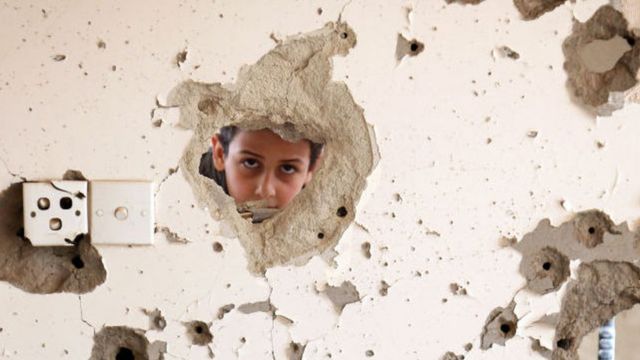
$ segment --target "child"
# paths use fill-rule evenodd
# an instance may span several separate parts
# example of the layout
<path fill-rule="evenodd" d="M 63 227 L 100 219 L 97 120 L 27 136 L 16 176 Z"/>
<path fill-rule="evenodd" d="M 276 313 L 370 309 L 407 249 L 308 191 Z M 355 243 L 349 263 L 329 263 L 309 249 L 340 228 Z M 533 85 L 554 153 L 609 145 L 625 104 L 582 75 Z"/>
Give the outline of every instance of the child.
<path fill-rule="evenodd" d="M 243 130 L 235 126 L 225 126 L 211 138 L 212 148 L 202 156 L 199 170 L 201 174 L 212 179 L 240 205 L 247 202 L 262 201 L 265 208 L 282 209 L 297 195 L 312 178 L 322 153 L 323 145 L 314 143 L 307 139 L 303 139 L 297 142 L 288 142 L 269 129 L 253 130 Z"/>

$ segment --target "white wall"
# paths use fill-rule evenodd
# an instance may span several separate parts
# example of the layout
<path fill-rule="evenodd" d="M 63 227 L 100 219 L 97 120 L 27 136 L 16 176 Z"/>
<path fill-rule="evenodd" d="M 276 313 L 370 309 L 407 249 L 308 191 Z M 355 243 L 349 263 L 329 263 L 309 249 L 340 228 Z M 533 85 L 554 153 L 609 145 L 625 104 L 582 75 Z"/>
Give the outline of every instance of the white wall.
<path fill-rule="evenodd" d="M 522 21 L 510 0 L 490 0 L 476 6 L 447 5 L 439 0 L 407 2 L 371 1 L 332 2 L 308 1 L 108 1 L 92 2 L 11 1 L 0 4 L 0 108 L 0 189 L 20 180 L 13 173 L 31 180 L 60 178 L 67 169 L 79 169 L 90 179 L 149 179 L 159 183 L 178 162 L 191 133 L 169 126 L 153 128 L 149 114 L 157 98 L 185 79 L 209 82 L 233 82 L 240 66 L 255 61 L 275 45 L 269 34 L 281 37 L 318 28 L 341 15 L 358 35 L 358 44 L 346 58 L 335 58 L 334 78 L 345 82 L 376 132 L 381 159 L 360 202 L 355 222 L 340 240 L 336 268 L 317 257 L 304 266 L 271 268 L 264 279 L 255 277 L 245 270 L 246 261 L 238 241 L 220 235 L 220 226 L 201 209 L 191 207 L 194 199 L 180 171 L 167 179 L 157 191 L 158 222 L 173 224 L 189 244 L 170 243 L 159 233 L 154 247 L 98 247 L 107 269 L 107 281 L 89 294 L 29 295 L 7 283 L 0 283 L 0 359 L 86 359 L 91 352 L 94 332 L 109 324 L 149 329 L 149 319 L 140 309 L 160 309 L 168 321 L 165 331 L 147 331 L 148 339 L 168 342 L 167 359 L 207 359 L 209 350 L 189 344 L 183 323 L 193 320 L 212 322 L 212 351 L 218 359 L 269 359 L 273 350 L 279 360 L 291 340 L 306 344 L 305 359 L 360 359 L 371 349 L 377 359 L 437 359 L 447 351 L 464 354 L 463 344 L 473 343 L 470 359 L 538 359 L 527 338 L 519 337 L 485 352 L 479 350 L 479 337 L 488 313 L 497 306 L 505 306 L 525 281 L 518 272 L 520 255 L 499 245 L 502 236 L 520 238 L 547 217 L 556 225 L 573 217 L 559 202 L 566 200 L 575 211 L 602 208 L 617 223 L 628 221 L 632 228 L 638 224 L 640 186 L 639 105 L 630 104 L 610 117 L 596 119 L 569 98 L 561 42 L 571 31 L 573 7 L 585 13 L 599 1 L 578 0 L 530 22 Z M 315 289 L 351 281 L 363 298 L 337 314 L 327 298 Z M 217 312 L 222 305 L 262 301 L 270 297 L 279 314 L 294 322 L 288 325 L 262 312 L 246 314 L 233 310 L 219 321 Z M 426 43 L 424 53 L 396 64 L 395 45 L 398 32 Z M 493 48 L 506 45 L 521 54 L 518 60 L 491 56 Z M 469 296 L 451 295 L 451 282 L 465 286 Z M 187 48 L 188 59 L 180 68 L 175 65 L 175 54 Z M 361 243 L 372 243 L 372 259 L 362 256 Z M 379 294 L 381 280 L 391 285 L 386 296 Z M 225 251 L 217 253 L 211 249 L 214 241 L 222 242 Z M 413 4 L 409 23 L 403 7 Z M 65 61 L 53 61 L 55 54 L 65 54 Z M 526 135 L 531 130 L 539 132 L 535 139 Z"/>

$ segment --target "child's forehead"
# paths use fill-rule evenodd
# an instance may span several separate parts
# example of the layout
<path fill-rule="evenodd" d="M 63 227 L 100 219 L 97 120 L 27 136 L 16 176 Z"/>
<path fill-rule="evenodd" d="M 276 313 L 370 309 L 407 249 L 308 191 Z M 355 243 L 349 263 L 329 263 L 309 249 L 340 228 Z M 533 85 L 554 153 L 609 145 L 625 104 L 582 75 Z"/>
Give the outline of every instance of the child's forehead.
<path fill-rule="evenodd" d="M 259 130 L 239 130 L 232 141 L 232 145 L 238 150 L 248 150 L 259 151 L 263 153 L 292 154 L 298 154 L 305 155 L 310 152 L 309 140 L 303 139 L 296 142 L 291 142 L 281 137 L 270 129 L 261 129 Z"/>

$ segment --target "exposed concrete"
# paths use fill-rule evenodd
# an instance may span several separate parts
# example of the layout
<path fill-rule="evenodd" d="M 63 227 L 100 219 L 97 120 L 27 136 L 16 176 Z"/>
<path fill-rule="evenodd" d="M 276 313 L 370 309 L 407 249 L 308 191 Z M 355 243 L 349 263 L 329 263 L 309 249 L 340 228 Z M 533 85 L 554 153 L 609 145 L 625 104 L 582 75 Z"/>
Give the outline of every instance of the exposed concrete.
<path fill-rule="evenodd" d="M 334 246 L 355 215 L 355 206 L 364 188 L 366 178 L 377 163 L 378 153 L 372 128 L 365 121 L 362 109 L 354 101 L 345 84 L 331 80 L 332 65 L 331 58 L 336 55 L 345 55 L 356 43 L 355 33 L 344 23 L 329 23 L 322 29 L 283 41 L 253 65 L 243 67 L 234 86 L 186 81 L 170 92 L 167 106 L 180 107 L 180 127 L 194 130 L 194 136 L 185 151 L 180 164 L 201 206 L 207 206 L 212 216 L 222 218 L 232 223 L 249 259 L 248 266 L 251 271 L 261 274 L 268 267 L 286 263 L 293 259 L 307 259 Z M 215 182 L 199 174 L 199 158 L 208 149 L 210 137 L 223 125 L 238 125 L 245 129 L 269 128 L 291 142 L 303 137 L 325 145 L 323 164 L 314 176 L 314 180 L 299 194 L 287 208 L 271 218 L 258 224 L 253 224 L 239 215 L 234 202 Z"/>
<path fill-rule="evenodd" d="M 578 360 L 577 350 L 583 337 L 605 321 L 613 317 L 619 312 L 629 309 L 640 302 L 640 269 L 636 266 L 627 262 L 595 261 L 590 263 L 582 263 L 578 271 L 578 279 L 571 282 L 562 303 L 560 321 L 556 328 L 555 343 L 552 359 L 557 360 Z"/>
<path fill-rule="evenodd" d="M 116 359 L 155 360 L 162 360 L 166 351 L 166 344 L 162 342 L 157 342 L 150 344 L 143 331 L 123 326 L 110 326 L 104 328 L 94 335 L 94 343 L 91 355 L 90 360 L 112 360 Z"/>
<path fill-rule="evenodd" d="M 503 345 L 516 334 L 518 320 L 514 312 L 516 304 L 514 301 L 505 308 L 499 307 L 493 310 L 488 317 L 481 335 L 481 349 L 485 350 L 491 348 L 493 344 Z"/>
<path fill-rule="evenodd" d="M 192 321 L 185 324 L 187 330 L 187 334 L 189 338 L 194 345 L 204 346 L 212 342 L 213 338 L 210 329 L 210 325 L 202 321 Z"/>
<path fill-rule="evenodd" d="M 99 253 L 91 244 L 88 236 L 81 236 L 77 238 L 74 246 L 34 247 L 28 240 L 23 237 L 22 222 L 22 183 L 15 183 L 0 193 L 0 280 L 6 281 L 27 292 L 45 294 L 60 292 L 68 292 L 81 294 L 91 291 L 106 280 L 106 271 Z"/>
<path fill-rule="evenodd" d="M 535 19 L 543 15 L 543 14 L 553 10 L 559 6 L 566 2 L 566 0 L 514 0 L 515 5 L 525 20 L 530 20 Z"/>
<path fill-rule="evenodd" d="M 567 73 L 569 86 L 578 100 L 590 110 L 599 115 L 608 115 L 624 106 L 625 100 L 624 93 L 638 84 L 638 70 L 640 66 L 640 37 L 629 30 L 627 21 L 622 13 L 610 6 L 603 6 L 585 23 L 574 21 L 572 34 L 563 42 L 563 49 L 566 59 L 564 66 Z M 617 36 L 626 40 L 630 49 L 622 55 L 611 69 L 603 72 L 593 71 L 589 68 L 590 64 L 582 59 L 581 53 L 583 48 L 595 41 L 612 39 Z"/>
<path fill-rule="evenodd" d="M 534 230 L 526 235 L 512 247 L 523 254 L 519 270 L 527 280 L 527 288 L 541 295 L 559 290 L 570 275 L 570 260 L 580 261 L 576 276 L 567 284 L 559 314 L 548 314 L 537 320 L 555 327 L 554 349 L 548 349 L 541 345 L 539 339 L 532 338 L 532 348 L 544 356 L 556 360 L 577 359 L 577 350 L 583 337 L 606 320 L 640 302 L 640 234 L 630 231 L 626 223 L 615 225 L 608 215 L 598 210 L 589 210 L 575 214 L 574 218 L 556 227 L 551 226 L 549 220 L 542 220 Z M 481 349 L 488 349 L 494 343 L 502 344 L 515 334 L 517 319 L 513 311 L 516 304 L 513 300 L 507 309 L 498 308 L 491 313 L 482 335 Z M 504 322 L 508 324 L 509 328 L 499 329 Z"/>
<path fill-rule="evenodd" d="M 345 281 L 339 287 L 333 286 L 327 286 L 324 292 L 334 305 L 336 312 L 341 313 L 345 306 L 351 303 L 360 301 L 360 296 L 357 290 L 353 284 Z M 387 288 L 383 288 L 385 293 L 388 286 L 387 284 Z M 381 294 L 383 294 L 383 290 L 381 289 Z"/>

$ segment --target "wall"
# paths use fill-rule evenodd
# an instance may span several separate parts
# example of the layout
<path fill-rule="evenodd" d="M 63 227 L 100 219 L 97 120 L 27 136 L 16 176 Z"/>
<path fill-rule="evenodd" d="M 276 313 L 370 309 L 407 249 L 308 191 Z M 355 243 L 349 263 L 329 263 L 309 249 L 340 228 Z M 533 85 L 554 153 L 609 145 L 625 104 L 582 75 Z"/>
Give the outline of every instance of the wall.
<path fill-rule="evenodd" d="M 562 42 L 571 34 L 574 16 L 586 21 L 604 1 L 596 0 L 564 4 L 534 20 L 525 21 L 511 0 L 493 0 L 474 5 L 429 1 L 396 3 L 385 1 L 315 2 L 271 1 L 99 2 L 9 1 L 0 6 L 3 30 L 0 34 L 0 101 L 4 113 L 0 122 L 0 189 L 25 180 L 59 179 L 69 169 L 79 170 L 87 179 L 150 179 L 156 184 L 157 226 L 171 230 L 157 232 L 154 247 L 98 247 L 107 278 L 92 291 L 32 294 L 7 281 L 0 283 L 0 359 L 77 359 L 100 358 L 100 342 L 121 337 L 132 348 L 135 341 L 153 343 L 149 358 L 182 359 L 280 359 L 439 358 L 449 351 L 473 359 L 539 359 L 545 351 L 531 350 L 532 338 L 540 337 L 553 348 L 553 332 L 534 334 L 522 325 L 505 344 L 481 350 L 483 328 L 493 308 L 507 307 L 527 283 L 519 271 L 521 252 L 505 244 L 505 239 L 521 240 L 547 218 L 554 227 L 572 220 L 577 212 L 601 208 L 615 224 L 636 231 L 640 206 L 639 131 L 640 106 L 630 102 L 610 116 L 597 117 L 575 97 L 567 83 Z M 199 205 L 181 169 L 175 170 L 192 133 L 179 127 L 176 111 L 162 112 L 163 126 L 154 126 L 156 102 L 183 80 L 234 83 L 241 65 L 254 63 L 287 36 L 315 30 L 340 16 L 357 33 L 357 43 L 347 56 L 333 58 L 333 80 L 344 82 L 375 132 L 380 159 L 358 204 L 355 219 L 334 248 L 338 256 L 315 256 L 304 265 L 275 266 L 261 276 L 248 271 L 246 252 L 231 231 Z M 547 296 L 528 295 L 523 301 L 543 315 L 558 311 L 566 287 Z M 425 44 L 422 53 L 396 60 L 398 33 Z M 58 271 L 43 266 L 12 275 L 25 279 Z M 210 326 L 211 342 L 196 331 L 195 320 Z M 101 341 L 105 325 L 115 333 Z M 176 54 L 187 51 L 185 62 L 176 62 Z M 519 55 L 504 57 L 503 45 Z M 164 320 L 149 313 L 158 308 Z"/>

